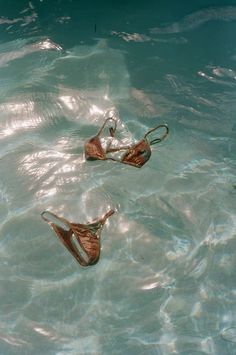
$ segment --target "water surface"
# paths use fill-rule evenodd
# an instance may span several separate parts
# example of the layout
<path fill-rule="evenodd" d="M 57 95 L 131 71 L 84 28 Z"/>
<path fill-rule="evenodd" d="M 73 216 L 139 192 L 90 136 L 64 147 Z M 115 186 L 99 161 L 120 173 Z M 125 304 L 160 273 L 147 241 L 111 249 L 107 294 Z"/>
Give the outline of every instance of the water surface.
<path fill-rule="evenodd" d="M 93 2 L 61 1 L 2 2 L 0 49 L 0 212 L 1 219 L 0 240 L 1 283 L 0 288 L 0 354 L 8 355 L 15 354 L 158 354 L 235 354 L 236 332 L 235 295 L 236 202 L 235 151 L 236 123 L 235 119 L 236 59 L 235 35 L 236 27 L 236 3 L 223 1 L 173 2 L 147 2 L 122 1 L 94 6 Z M 171 130 L 168 139 L 152 148 L 153 152 L 150 161 L 140 169 L 108 161 L 85 162 L 83 150 L 84 141 L 96 133 L 109 112 L 118 120 L 118 138 L 124 143 L 138 141 L 151 127 L 166 122 Z M 80 267 L 40 217 L 40 213 L 47 209 L 74 222 L 86 223 L 104 214 L 111 207 L 117 211 L 107 222 L 102 234 L 102 250 L 99 264 L 89 268 Z"/>

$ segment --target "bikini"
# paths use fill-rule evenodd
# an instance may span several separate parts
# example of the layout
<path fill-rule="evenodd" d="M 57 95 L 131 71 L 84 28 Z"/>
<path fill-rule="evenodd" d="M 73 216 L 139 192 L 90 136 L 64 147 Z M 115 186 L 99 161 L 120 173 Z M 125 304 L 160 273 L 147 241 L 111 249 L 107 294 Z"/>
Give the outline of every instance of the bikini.
<path fill-rule="evenodd" d="M 71 223 L 67 220 L 65 218 L 59 217 L 55 214 L 51 212 L 47 211 L 42 212 L 41 217 L 50 225 L 64 245 L 79 263 L 83 266 L 88 266 L 96 264 L 98 262 L 100 255 L 100 238 L 102 229 L 107 219 L 116 211 L 110 210 L 101 218 L 91 223 L 87 224 L 83 224 Z"/>
<path fill-rule="evenodd" d="M 166 138 L 169 132 L 169 127 L 165 124 L 161 124 L 154 128 L 149 130 L 139 142 L 134 144 L 130 146 L 125 146 L 114 148 L 110 148 L 111 142 L 105 150 L 103 149 L 101 144 L 100 135 L 104 128 L 108 120 L 112 119 L 115 123 L 115 119 L 109 118 L 105 120 L 105 121 L 97 135 L 89 139 L 85 144 L 85 156 L 87 160 L 111 160 L 130 165 L 135 167 L 140 168 L 150 159 L 151 155 L 151 145 L 159 143 Z M 156 138 L 149 142 L 146 136 L 162 127 L 166 130 L 161 137 Z M 122 150 L 126 150 L 121 159 L 116 159 L 112 157 L 107 157 L 107 153 L 117 152 Z M 115 133 L 116 127 L 116 123 L 114 128 L 110 128 L 110 134 L 113 138 Z"/>
<path fill-rule="evenodd" d="M 55 232 L 63 244 L 80 264 L 83 266 L 88 266 L 96 264 L 98 262 L 100 255 L 100 238 L 102 229 L 106 221 L 114 212 L 114 210 L 109 210 L 103 217 L 89 224 L 84 224 L 70 223 L 67 219 L 60 217 L 53 213 L 48 211 L 42 212 L 41 216 L 51 227 Z M 109 116 L 105 121 L 97 134 L 85 142 L 85 154 L 86 160 L 111 160 L 136 167 L 140 168 L 151 158 L 151 146 L 160 142 L 165 139 L 169 132 L 169 128 L 166 124 L 162 124 L 148 131 L 140 141 L 130 146 L 123 146 L 115 148 L 111 148 L 111 140 L 105 149 L 102 146 L 101 140 L 100 136 L 108 122 L 110 121 L 114 124 L 109 127 L 110 137 L 114 138 L 115 133 L 117 126 L 116 120 Z M 150 133 L 162 128 L 166 129 L 163 135 L 150 141 L 147 138 Z M 107 154 L 116 152 L 126 150 L 121 159 L 116 159 L 112 157 L 107 157 Z"/>

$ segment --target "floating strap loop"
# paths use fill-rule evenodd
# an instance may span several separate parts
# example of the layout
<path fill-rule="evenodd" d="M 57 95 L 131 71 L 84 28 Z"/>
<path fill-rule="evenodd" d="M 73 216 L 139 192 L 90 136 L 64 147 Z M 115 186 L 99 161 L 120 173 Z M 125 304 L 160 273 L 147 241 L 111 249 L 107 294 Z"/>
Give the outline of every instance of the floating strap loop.
<path fill-rule="evenodd" d="M 109 127 L 109 130 L 111 137 L 115 137 L 114 136 L 117 126 L 117 121 L 112 117 L 108 117 L 104 122 L 103 124 L 99 130 L 97 134 L 98 137 L 101 134 L 105 127 L 108 121 L 110 120 L 114 122 L 114 127 Z"/>
<path fill-rule="evenodd" d="M 51 212 L 46 210 L 47 211 L 43 211 L 41 214 L 42 219 L 51 225 L 54 225 L 60 228 L 61 228 L 67 232 L 70 231 L 71 227 L 68 221 L 65 219 L 61 217 L 59 217 L 55 214 Z M 44 215 L 48 215 L 48 217 L 46 216 Z"/>
<path fill-rule="evenodd" d="M 144 139 L 151 133 L 156 130 L 160 129 L 161 128 L 165 128 L 166 130 L 165 132 L 161 137 L 153 139 L 154 140 L 150 141 L 150 145 L 153 145 L 159 143 L 163 140 L 165 139 L 169 132 L 169 128 L 168 128 L 167 124 L 161 124 L 156 127 L 151 129 L 144 135 Z"/>

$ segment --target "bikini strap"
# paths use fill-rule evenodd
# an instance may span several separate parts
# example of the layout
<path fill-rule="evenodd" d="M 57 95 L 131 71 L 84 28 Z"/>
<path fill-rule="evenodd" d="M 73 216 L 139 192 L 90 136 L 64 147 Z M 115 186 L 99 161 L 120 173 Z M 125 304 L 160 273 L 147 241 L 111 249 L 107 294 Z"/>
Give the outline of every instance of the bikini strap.
<path fill-rule="evenodd" d="M 47 222 L 47 223 L 56 225 L 56 226 L 61 228 L 68 232 L 71 228 L 70 223 L 65 219 L 61 217 L 59 217 L 55 214 L 51 212 L 46 210 L 47 211 L 43 211 L 41 214 L 42 219 Z M 48 217 L 44 216 L 47 215 L 48 215 Z"/>
<path fill-rule="evenodd" d="M 113 137 L 114 137 L 115 132 L 117 127 L 117 121 L 112 117 L 108 117 L 104 122 L 103 124 L 99 130 L 97 134 L 98 137 L 101 134 L 105 127 L 108 121 L 110 120 L 114 122 L 114 129 L 113 127 L 109 127 L 110 136 Z"/>
<path fill-rule="evenodd" d="M 150 145 L 153 145 L 159 143 L 163 140 L 165 139 L 169 132 L 169 128 L 168 128 L 167 124 L 161 124 L 156 127 L 151 129 L 144 135 L 144 139 L 151 133 L 154 131 L 159 129 L 160 128 L 165 128 L 166 130 L 164 134 L 159 138 L 156 138 L 151 141 L 150 140 Z"/>

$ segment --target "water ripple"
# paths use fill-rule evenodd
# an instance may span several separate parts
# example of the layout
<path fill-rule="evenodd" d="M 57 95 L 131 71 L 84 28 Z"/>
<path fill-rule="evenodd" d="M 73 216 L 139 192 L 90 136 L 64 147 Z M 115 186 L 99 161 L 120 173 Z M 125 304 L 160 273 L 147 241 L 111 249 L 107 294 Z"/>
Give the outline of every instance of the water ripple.
<path fill-rule="evenodd" d="M 186 17 L 175 26 L 158 27 L 153 33 L 138 32 L 128 27 L 116 30 L 107 40 L 94 40 L 94 45 L 79 43 L 69 49 L 47 37 L 14 40 L 0 45 L 0 106 L 1 110 L 0 133 L 0 214 L 1 218 L 0 233 L 1 276 L 0 329 L 1 352 L 7 353 L 55 353 L 59 354 L 92 353 L 110 354 L 112 350 L 122 353 L 198 354 L 231 353 L 235 342 L 234 319 L 235 279 L 235 156 L 234 101 L 235 72 L 232 63 L 206 59 L 191 66 L 180 60 L 179 53 L 187 53 L 194 40 L 189 33 L 185 41 L 178 32 L 188 32 L 211 20 L 233 20 L 235 9 L 224 7 L 215 12 L 210 8 Z M 164 121 L 170 126 L 170 134 L 165 143 L 153 146 L 151 159 L 141 170 L 109 161 L 86 162 L 84 155 L 84 141 L 97 133 L 105 118 L 112 114 L 117 120 L 117 138 L 112 144 L 130 143 L 139 140 L 148 129 Z M 114 217 L 107 222 L 102 234 L 101 259 L 96 266 L 86 269 L 81 268 L 60 243 L 54 233 L 39 217 L 42 210 L 48 209 L 74 222 L 86 223 L 103 214 L 109 208 L 117 209 Z M 0 26 L 9 26 L 7 31 L 17 32 L 23 23 L 30 32 L 40 24 L 27 17 L 37 11 L 30 3 L 18 17 L 6 17 Z M 65 14 L 56 18 L 57 23 L 72 25 L 74 16 Z M 164 42 L 175 42 L 176 57 Z M 105 130 L 101 142 L 105 146 L 109 139 Z M 161 35 L 165 33 L 176 33 L 175 37 Z"/>

